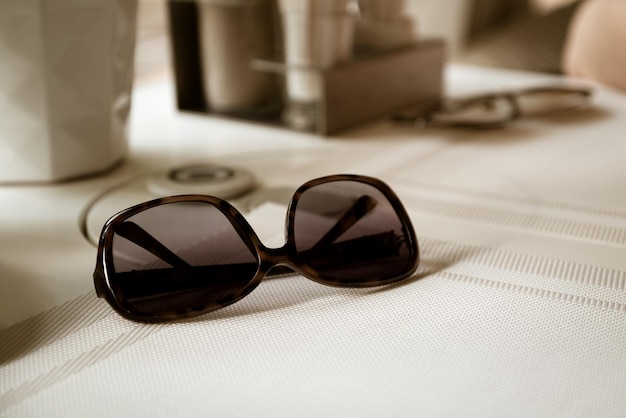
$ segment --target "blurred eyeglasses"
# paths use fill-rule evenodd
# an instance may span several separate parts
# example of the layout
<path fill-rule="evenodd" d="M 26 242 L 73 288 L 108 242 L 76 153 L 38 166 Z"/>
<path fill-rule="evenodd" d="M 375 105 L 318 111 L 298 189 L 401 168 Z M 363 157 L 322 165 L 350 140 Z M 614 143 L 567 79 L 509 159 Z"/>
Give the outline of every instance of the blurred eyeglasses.
<path fill-rule="evenodd" d="M 590 102 L 591 90 L 586 88 L 578 87 L 537 87 L 520 90 L 486 94 L 462 99 L 448 100 L 439 107 L 423 112 L 413 109 L 394 114 L 391 118 L 395 123 L 412 124 L 418 127 L 437 126 L 483 129 L 500 127 L 522 117 L 539 116 L 588 106 Z"/>

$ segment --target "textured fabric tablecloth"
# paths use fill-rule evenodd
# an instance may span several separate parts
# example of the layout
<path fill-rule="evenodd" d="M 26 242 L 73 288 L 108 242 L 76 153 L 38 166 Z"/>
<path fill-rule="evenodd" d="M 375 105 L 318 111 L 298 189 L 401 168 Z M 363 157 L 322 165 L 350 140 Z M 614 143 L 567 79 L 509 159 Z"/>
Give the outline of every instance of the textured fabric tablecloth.
<path fill-rule="evenodd" d="M 269 185 L 294 185 L 313 177 L 334 172 L 353 172 L 379 176 L 393 187 L 407 207 L 420 241 L 422 262 L 416 275 L 398 284 L 366 290 L 325 287 L 296 275 L 268 279 L 240 303 L 193 320 L 161 325 L 138 324 L 122 319 L 91 291 L 79 293 L 63 304 L 0 330 L 0 416 L 530 416 L 622 416 L 626 414 L 626 174 L 623 163 L 626 152 L 626 96 L 598 86 L 596 112 L 521 122 L 505 130 L 469 133 L 395 127 L 386 122 L 359 128 L 331 141 L 257 127 L 260 136 L 277 136 L 277 147 L 285 147 L 290 138 L 304 148 L 266 159 L 262 153 L 244 158 L 225 153 L 221 162 L 244 161 Z M 268 202 L 246 215 L 265 243 L 275 247 L 282 243 L 285 206 Z M 537 81 L 532 76 L 471 69 L 455 70 L 456 82 L 466 86 L 474 80 L 518 84 Z M 178 115 L 175 130 L 196 129 L 208 121 Z M 143 92 L 138 101 L 150 99 L 159 90 Z M 214 125 L 235 129 L 233 122 L 211 121 Z M 95 249 L 84 250 L 95 262 Z M 89 281 L 91 271 L 82 271 L 83 280 Z M 179 151 L 182 162 L 190 151 Z"/>

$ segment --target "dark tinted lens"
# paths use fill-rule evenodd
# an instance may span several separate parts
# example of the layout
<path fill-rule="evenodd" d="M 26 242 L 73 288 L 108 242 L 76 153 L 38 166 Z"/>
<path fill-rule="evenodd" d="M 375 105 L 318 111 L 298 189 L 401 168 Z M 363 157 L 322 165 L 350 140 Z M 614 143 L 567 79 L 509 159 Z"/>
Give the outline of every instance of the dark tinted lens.
<path fill-rule="evenodd" d="M 416 244 L 407 233 L 398 214 L 389 200 L 382 192 L 372 185 L 353 181 L 335 181 L 316 186 L 305 191 L 298 200 L 294 218 L 294 238 L 296 250 L 301 261 L 322 275 L 321 280 L 337 284 L 373 285 L 403 277 L 412 272 L 416 266 L 417 252 Z"/>
<path fill-rule="evenodd" d="M 114 226 L 113 251 L 113 266 L 109 270 L 109 279 L 116 297 L 137 315 L 175 315 L 214 309 L 233 302 L 254 276 L 258 266 L 256 254 L 247 246 L 226 217 L 219 209 L 207 203 L 199 202 L 175 202 L 151 208 L 137 214 Z"/>

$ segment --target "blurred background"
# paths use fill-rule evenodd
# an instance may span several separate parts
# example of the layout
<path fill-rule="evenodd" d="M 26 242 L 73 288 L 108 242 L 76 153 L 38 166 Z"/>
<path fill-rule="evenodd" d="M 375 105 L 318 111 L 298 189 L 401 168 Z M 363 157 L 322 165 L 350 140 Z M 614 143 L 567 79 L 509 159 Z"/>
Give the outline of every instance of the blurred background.
<path fill-rule="evenodd" d="M 569 25 L 580 2 L 575 0 L 448 0 L 444 2 L 433 0 L 407 0 L 407 10 L 415 19 L 417 31 L 420 37 L 439 37 L 446 40 L 448 53 L 448 61 L 476 65 L 558 73 L 562 71 L 562 54 Z M 170 55 L 167 36 L 166 0 L 139 0 L 138 31 L 135 72 L 140 79 L 168 72 Z"/>

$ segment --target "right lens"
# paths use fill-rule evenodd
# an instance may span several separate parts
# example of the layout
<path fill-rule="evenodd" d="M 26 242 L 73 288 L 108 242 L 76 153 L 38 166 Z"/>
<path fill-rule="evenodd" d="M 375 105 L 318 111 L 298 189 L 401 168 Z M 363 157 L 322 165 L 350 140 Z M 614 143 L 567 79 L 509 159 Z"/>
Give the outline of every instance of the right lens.
<path fill-rule="evenodd" d="M 368 286 L 377 285 L 405 277 L 414 271 L 417 265 L 418 256 L 417 243 L 413 237 L 412 228 L 405 216 L 399 202 L 392 204 L 389 197 L 378 188 L 366 183 L 350 180 L 338 180 L 320 184 L 307 189 L 299 196 L 295 208 L 293 224 L 293 235 L 297 254 L 302 263 L 314 270 L 314 278 L 329 284 L 360 286 Z"/>
<path fill-rule="evenodd" d="M 256 273 L 259 264 L 257 256 L 251 245 L 246 243 L 224 213 L 211 203 L 197 201 L 178 201 L 149 208 L 113 225 L 112 257 L 113 265 L 108 267 L 108 279 L 115 296 L 129 311 L 138 316 L 178 316 L 200 311 L 209 311 L 231 303 L 238 299 Z"/>

